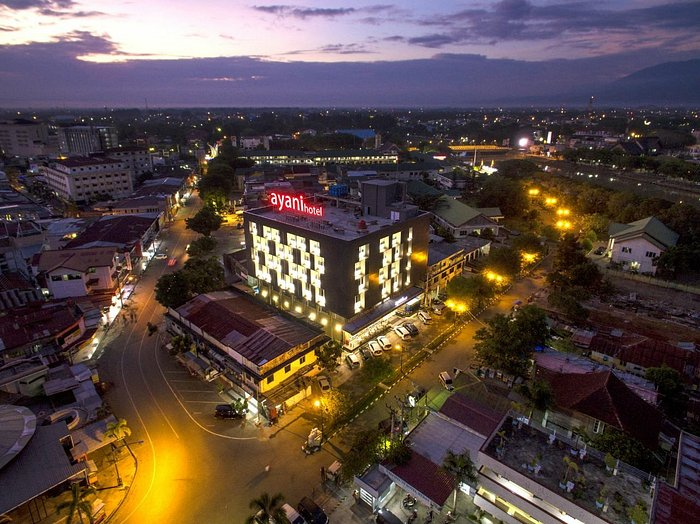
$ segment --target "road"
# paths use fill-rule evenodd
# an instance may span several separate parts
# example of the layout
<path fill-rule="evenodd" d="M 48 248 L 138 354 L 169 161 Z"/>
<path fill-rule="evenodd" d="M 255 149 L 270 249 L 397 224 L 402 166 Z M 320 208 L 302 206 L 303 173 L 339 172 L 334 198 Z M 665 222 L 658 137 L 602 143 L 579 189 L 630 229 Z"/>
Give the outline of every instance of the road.
<path fill-rule="evenodd" d="M 161 249 L 179 260 L 174 268 L 167 267 L 166 260 L 154 260 L 141 278 L 129 306 L 137 312 L 136 322 L 123 325 L 118 321 L 113 328 L 122 330 L 110 343 L 99 361 L 101 378 L 115 383 L 107 398 L 116 416 L 126 419 L 133 432 L 129 442 L 143 442 L 134 446 L 138 461 L 138 473 L 125 501 L 110 522 L 240 523 L 247 517 L 249 501 L 264 492 L 281 492 L 292 505 L 303 496 L 318 494 L 321 466 L 327 466 L 341 454 L 352 431 L 343 432 L 326 444 L 321 452 L 307 457 L 299 449 L 310 429 L 319 422 L 298 407 L 285 416 L 281 428 L 258 427 L 251 421 L 215 420 L 212 409 L 221 399 L 214 386 L 193 377 L 161 347 L 165 341 L 162 324 L 164 309 L 155 301 L 153 289 L 159 276 L 180 268 L 185 258 L 184 249 L 197 235 L 185 228 L 184 219 L 196 212 L 200 204 L 196 202 L 182 210 L 164 235 Z M 408 392 L 416 382 L 428 389 L 437 387 L 437 373 L 457 367 L 467 368 L 473 357 L 472 335 L 480 324 L 471 320 L 460 333 L 398 385 L 391 393 Z M 526 279 L 517 283 L 483 317 L 509 310 L 516 299 L 523 299 L 535 291 L 542 281 Z M 385 402 L 378 402 L 354 422 L 354 429 L 373 426 L 388 415 Z M 221 242 L 234 246 L 240 245 L 241 232 L 230 226 L 217 234 Z M 159 326 L 159 332 L 151 337 L 147 332 L 148 322 Z"/>

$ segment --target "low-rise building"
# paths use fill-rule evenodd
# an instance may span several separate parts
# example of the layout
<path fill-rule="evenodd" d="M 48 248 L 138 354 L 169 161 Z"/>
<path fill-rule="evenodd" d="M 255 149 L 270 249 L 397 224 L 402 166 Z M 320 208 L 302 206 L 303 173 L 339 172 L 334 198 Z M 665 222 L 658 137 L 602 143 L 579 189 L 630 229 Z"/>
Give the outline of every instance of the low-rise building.
<path fill-rule="evenodd" d="M 51 296 L 56 299 L 84 296 L 89 294 L 106 293 L 113 293 L 128 272 L 125 261 L 120 261 L 116 247 L 98 247 L 96 248 L 52 250 L 42 251 L 36 258 L 35 274 L 38 280 L 42 281 Z"/>
<path fill-rule="evenodd" d="M 181 335 L 188 334 L 194 340 L 198 357 L 203 359 L 258 409 L 257 402 L 262 413 L 294 396 L 299 390 L 295 383 L 296 378 L 316 362 L 316 352 L 329 338 L 319 329 L 313 328 L 255 300 L 246 294 L 234 291 L 223 291 L 200 295 L 178 308 L 169 308 L 166 317 L 167 328 L 171 333 Z M 287 394 L 281 398 L 277 395 L 273 406 L 266 401 L 281 389 L 285 389 Z"/>
<path fill-rule="evenodd" d="M 0 122 L 0 151 L 9 157 L 17 156 L 30 158 L 47 155 L 56 151 L 55 143 L 51 144 L 48 126 L 44 123 L 33 120 L 19 119 L 8 121 Z"/>
<path fill-rule="evenodd" d="M 459 238 L 467 236 L 473 233 L 481 234 L 488 231 L 494 236 L 498 236 L 501 227 L 496 221 L 489 218 L 476 208 L 473 208 L 456 199 L 444 197 L 437 203 L 432 212 L 434 218 L 436 223 L 443 228 L 455 238 Z"/>
<path fill-rule="evenodd" d="M 676 245 L 679 235 L 664 225 L 661 221 L 654 217 L 649 217 L 627 224 L 612 223 L 609 227 L 610 238 L 608 244 L 607 252 L 612 262 L 620 265 L 622 269 L 645 274 L 655 274 L 659 257 L 670 248 Z"/>
<path fill-rule="evenodd" d="M 650 522 L 649 513 L 652 503 L 652 491 L 648 486 L 654 485 L 656 479 L 651 475 L 618 461 L 612 470 L 605 463 L 605 454 L 557 432 L 542 429 L 539 424 L 528 424 L 520 418 L 508 415 L 482 445 L 478 455 L 479 470 L 477 491 L 474 502 L 478 507 L 507 524 L 537 523 L 562 524 L 629 524 L 631 509 L 638 505 L 642 508 L 634 522 L 641 524 Z"/>
<path fill-rule="evenodd" d="M 456 243 L 438 242 L 430 242 L 428 249 L 428 263 L 426 285 L 426 300 L 436 298 L 439 293 L 444 290 L 450 280 L 462 274 L 464 270 L 465 260 L 465 252 L 464 247 Z"/>

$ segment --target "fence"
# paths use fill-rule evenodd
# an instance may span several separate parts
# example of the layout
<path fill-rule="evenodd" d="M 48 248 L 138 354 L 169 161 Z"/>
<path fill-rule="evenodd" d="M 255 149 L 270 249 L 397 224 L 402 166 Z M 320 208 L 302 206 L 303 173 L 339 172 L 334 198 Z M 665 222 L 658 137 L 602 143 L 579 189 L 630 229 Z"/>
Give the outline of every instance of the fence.
<path fill-rule="evenodd" d="M 636 274 L 634 273 L 606 268 L 602 268 L 603 272 L 607 275 L 645 283 L 656 286 L 684 291 L 693 294 L 700 295 L 700 288 L 693 286 L 686 285 L 649 276 Z"/>

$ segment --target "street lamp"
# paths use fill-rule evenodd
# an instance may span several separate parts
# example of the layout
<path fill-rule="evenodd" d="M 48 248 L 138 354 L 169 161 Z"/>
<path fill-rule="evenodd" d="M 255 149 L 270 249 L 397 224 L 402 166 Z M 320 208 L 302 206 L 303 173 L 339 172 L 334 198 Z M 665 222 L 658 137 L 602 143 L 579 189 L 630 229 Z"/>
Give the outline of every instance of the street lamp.
<path fill-rule="evenodd" d="M 324 428 L 324 407 L 322 401 L 318 399 L 314 401 L 314 406 L 318 409 L 319 409 L 321 417 L 320 424 L 321 422 L 321 430 L 322 440 L 325 435 Z"/>
<path fill-rule="evenodd" d="M 400 359 L 400 374 L 403 375 L 403 365 L 402 367 L 403 359 L 403 352 L 402 347 L 400 344 L 396 344 L 395 347 L 396 350 L 399 351 Z"/>

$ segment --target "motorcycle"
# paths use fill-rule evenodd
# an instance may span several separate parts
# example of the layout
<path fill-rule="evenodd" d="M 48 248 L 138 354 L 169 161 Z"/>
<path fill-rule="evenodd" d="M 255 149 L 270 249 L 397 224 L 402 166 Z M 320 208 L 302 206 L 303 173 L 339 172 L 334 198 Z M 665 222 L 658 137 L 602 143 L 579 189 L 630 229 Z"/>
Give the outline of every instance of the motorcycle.
<path fill-rule="evenodd" d="M 411 524 L 417 519 L 418 515 L 417 511 L 418 510 L 414 509 L 411 514 L 407 520 L 407 524 Z"/>
<path fill-rule="evenodd" d="M 444 523 L 446 524 L 450 524 L 456 521 L 456 517 L 453 515 L 451 511 L 448 511 L 448 512 L 446 515 Z"/>
<path fill-rule="evenodd" d="M 415 506 L 416 502 L 416 501 L 415 497 L 414 497 L 409 494 L 408 494 L 404 497 L 403 502 L 403 507 L 406 508 L 411 508 Z"/>
<path fill-rule="evenodd" d="M 308 436 L 307 441 L 303 444 L 301 448 L 303 452 L 307 455 L 313 454 L 321 449 L 322 439 L 322 435 L 321 431 L 317 428 L 313 428 Z"/>

